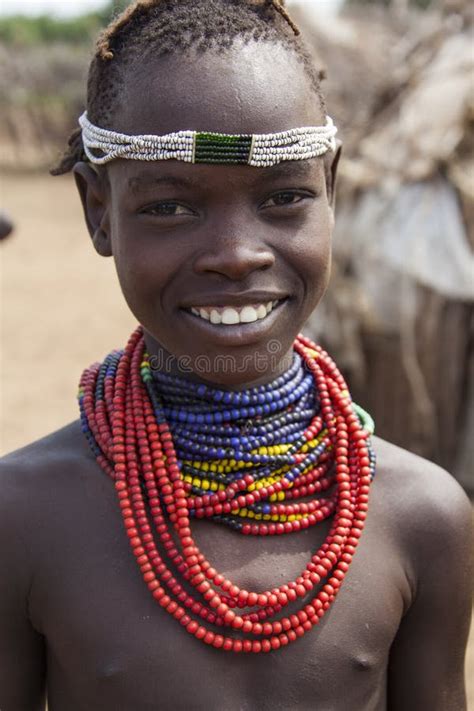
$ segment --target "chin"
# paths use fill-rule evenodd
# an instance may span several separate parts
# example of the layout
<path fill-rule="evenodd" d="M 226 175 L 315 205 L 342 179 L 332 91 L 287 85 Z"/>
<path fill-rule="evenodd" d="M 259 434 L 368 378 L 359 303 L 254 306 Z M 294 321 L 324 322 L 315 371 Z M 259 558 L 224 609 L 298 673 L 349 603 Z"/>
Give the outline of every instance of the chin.
<path fill-rule="evenodd" d="M 188 310 L 180 309 L 171 318 L 164 314 L 159 324 L 173 323 L 173 329 L 166 332 L 156 324 L 145 325 L 147 348 L 155 363 L 154 367 L 158 370 L 168 371 L 186 378 L 202 380 L 226 388 L 240 389 L 269 382 L 277 377 L 291 366 L 293 355 L 293 343 L 303 323 L 302 316 L 294 301 L 286 299 L 264 319 L 256 322 L 230 325 L 211 323 Z"/>

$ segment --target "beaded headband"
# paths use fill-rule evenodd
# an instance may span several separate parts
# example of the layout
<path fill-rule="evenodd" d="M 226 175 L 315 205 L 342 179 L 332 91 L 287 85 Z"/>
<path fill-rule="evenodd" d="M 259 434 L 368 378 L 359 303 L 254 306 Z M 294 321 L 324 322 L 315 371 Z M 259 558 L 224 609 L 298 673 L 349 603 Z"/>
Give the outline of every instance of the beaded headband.
<path fill-rule="evenodd" d="M 153 135 L 126 135 L 95 126 L 89 121 L 86 112 L 79 119 L 85 153 L 91 162 L 100 165 L 117 158 L 126 159 L 152 161 L 173 159 L 191 163 L 232 164 L 246 164 L 256 167 L 269 167 L 285 161 L 315 158 L 335 149 L 336 143 L 335 138 L 337 130 L 331 118 L 327 117 L 325 126 L 296 128 L 277 133 L 267 134 L 224 134 L 186 130 L 161 136 Z"/>

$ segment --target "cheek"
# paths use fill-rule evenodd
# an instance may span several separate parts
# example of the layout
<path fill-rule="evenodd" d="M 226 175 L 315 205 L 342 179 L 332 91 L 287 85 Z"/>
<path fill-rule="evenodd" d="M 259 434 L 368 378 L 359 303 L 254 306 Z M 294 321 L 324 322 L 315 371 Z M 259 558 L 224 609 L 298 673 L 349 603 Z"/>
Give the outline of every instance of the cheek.
<path fill-rule="evenodd" d="M 116 270 L 122 292 L 129 307 L 136 318 L 142 323 L 146 323 L 149 319 L 151 314 L 155 314 L 160 309 L 161 301 L 161 294 L 165 288 L 175 268 L 170 259 L 170 250 L 162 250 L 157 240 L 153 241 L 148 236 L 140 235 L 136 230 L 127 230 L 126 220 L 122 220 L 121 229 L 113 231 L 113 253 Z"/>
<path fill-rule="evenodd" d="M 299 236 L 294 246 L 292 257 L 293 268 L 300 278 L 304 290 L 303 303 L 304 317 L 307 318 L 317 305 L 326 291 L 331 269 L 331 262 L 332 230 L 329 209 L 319 216 L 317 221 L 312 221 Z"/>

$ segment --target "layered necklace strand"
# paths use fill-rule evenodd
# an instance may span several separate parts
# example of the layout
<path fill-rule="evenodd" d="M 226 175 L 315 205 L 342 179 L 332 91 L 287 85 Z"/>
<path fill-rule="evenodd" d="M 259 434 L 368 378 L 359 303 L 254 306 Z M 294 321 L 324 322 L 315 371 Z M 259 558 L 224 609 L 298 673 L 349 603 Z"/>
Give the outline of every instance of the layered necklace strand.
<path fill-rule="evenodd" d="M 234 393 L 151 370 L 141 327 L 132 334 L 124 351 L 114 351 L 102 362 L 83 372 L 79 389 L 82 429 L 101 467 L 114 480 L 127 536 L 145 582 L 156 601 L 192 635 L 213 647 L 236 652 L 271 652 L 296 640 L 316 625 L 334 601 L 355 552 L 367 515 L 370 484 L 375 471 L 375 457 L 369 441 L 374 426 L 371 417 L 352 402 L 345 381 L 329 355 L 302 334 L 295 339 L 292 366 L 271 384 Z M 243 590 L 214 569 L 193 540 L 191 518 L 208 519 L 245 535 L 282 535 L 304 530 L 332 516 L 331 528 L 325 541 L 295 580 L 261 592 Z M 285 608 L 299 600 L 298 612 L 284 616 Z M 154 534 L 160 538 L 162 553 L 157 549 Z"/>

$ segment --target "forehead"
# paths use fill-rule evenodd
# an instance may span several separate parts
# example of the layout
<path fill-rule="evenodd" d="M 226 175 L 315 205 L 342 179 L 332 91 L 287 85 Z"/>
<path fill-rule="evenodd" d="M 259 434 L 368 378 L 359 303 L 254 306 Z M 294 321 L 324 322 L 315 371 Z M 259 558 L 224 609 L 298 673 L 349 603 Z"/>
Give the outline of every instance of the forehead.
<path fill-rule="evenodd" d="M 283 185 L 289 182 L 321 182 L 325 179 L 323 163 L 319 158 L 310 160 L 283 162 L 275 166 L 264 168 L 256 168 L 245 166 L 190 165 L 177 161 L 163 161 L 144 163 L 133 161 L 115 161 L 109 165 L 109 174 L 114 176 L 114 182 L 133 195 L 139 195 L 161 186 L 166 188 L 171 186 L 184 189 L 217 193 L 221 191 L 236 195 L 243 185 L 246 190 L 256 190 L 265 185 Z"/>
<path fill-rule="evenodd" d="M 160 134 L 181 130 L 213 131 L 223 133 L 273 133 L 295 127 L 324 124 L 325 120 L 315 91 L 302 63 L 295 54 L 278 44 L 251 42 L 247 45 L 239 43 L 224 52 L 207 51 L 203 53 L 189 52 L 184 55 L 173 55 L 154 59 L 149 56 L 135 63 L 127 72 L 123 89 L 114 119 L 114 130 L 137 135 L 145 133 Z"/>

